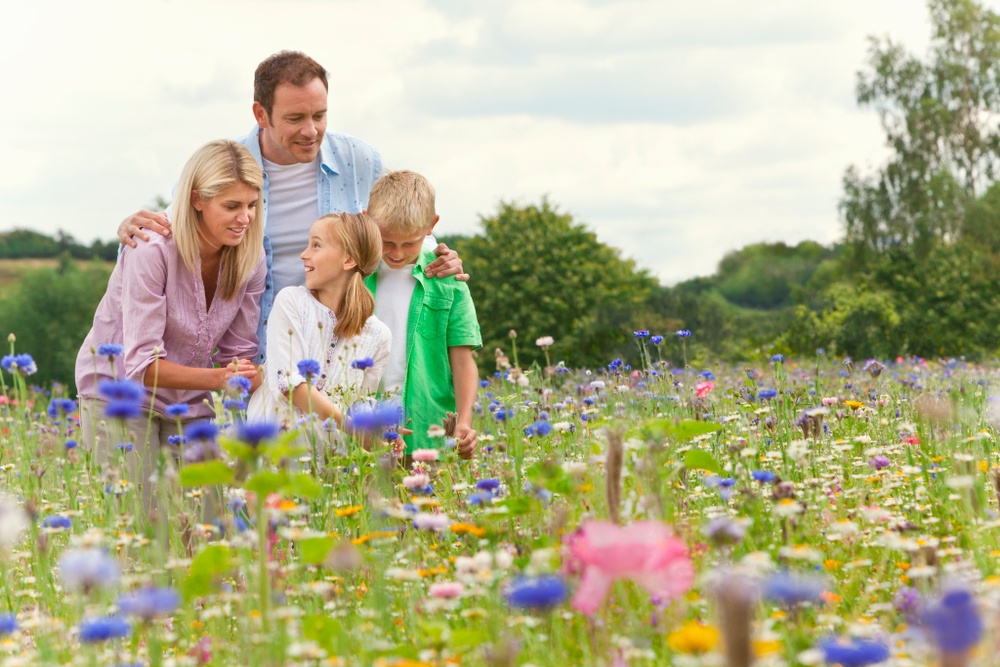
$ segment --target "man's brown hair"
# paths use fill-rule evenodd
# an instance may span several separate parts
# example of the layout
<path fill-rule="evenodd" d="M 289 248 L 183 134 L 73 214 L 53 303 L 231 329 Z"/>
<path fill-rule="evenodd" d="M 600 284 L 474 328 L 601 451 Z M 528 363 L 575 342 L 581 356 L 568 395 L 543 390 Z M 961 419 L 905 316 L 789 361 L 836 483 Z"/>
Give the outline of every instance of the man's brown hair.
<path fill-rule="evenodd" d="M 273 108 L 275 91 L 278 85 L 285 83 L 300 87 L 306 86 L 315 78 L 319 78 L 328 91 L 327 71 L 313 59 L 300 52 L 294 51 L 282 51 L 269 57 L 260 63 L 255 73 L 254 84 L 254 101 L 260 103 L 270 117 Z"/>

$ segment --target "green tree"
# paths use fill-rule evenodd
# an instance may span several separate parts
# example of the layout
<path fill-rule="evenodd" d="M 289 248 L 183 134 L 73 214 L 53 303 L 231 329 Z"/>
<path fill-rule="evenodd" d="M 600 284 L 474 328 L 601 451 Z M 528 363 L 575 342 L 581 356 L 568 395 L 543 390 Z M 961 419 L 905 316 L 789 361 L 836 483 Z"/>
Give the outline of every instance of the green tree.
<path fill-rule="evenodd" d="M 40 370 L 30 378 L 34 383 L 44 387 L 55 381 L 73 386 L 75 359 L 82 343 L 91 327 L 97 306 L 105 291 L 111 268 L 100 262 L 81 268 L 65 254 L 58 269 L 40 269 L 27 273 L 0 302 L 0 331 L 4 340 L 9 333 L 16 334 L 18 351 L 31 354 Z"/>
<path fill-rule="evenodd" d="M 646 301 L 655 281 L 631 261 L 621 258 L 618 251 L 598 241 L 595 235 L 543 199 L 540 205 L 519 206 L 502 201 L 494 216 L 481 218 L 483 234 L 456 240 L 456 247 L 473 279 L 470 284 L 483 333 L 485 353 L 480 360 L 484 369 L 492 366 L 494 348 L 500 347 L 510 354 L 509 330 L 517 330 L 520 364 L 544 363 L 544 357 L 534 341 L 540 336 L 553 336 L 557 342 L 551 350 L 553 361 L 562 360 L 572 366 L 599 366 L 608 363 L 614 355 L 633 351 L 632 330 L 651 327 Z"/>
<path fill-rule="evenodd" d="M 1000 129 L 995 120 L 1000 107 L 1000 16 L 971 0 L 930 0 L 929 7 L 933 29 L 932 42 L 925 61 L 910 55 L 897 43 L 872 37 L 867 70 L 858 74 L 857 98 L 860 105 L 874 107 L 879 114 L 891 155 L 884 167 L 868 176 L 852 165 L 845 174 L 841 208 L 855 259 L 863 265 L 894 248 L 910 248 L 922 259 L 938 240 L 953 241 L 962 233 L 965 206 L 985 191 L 996 172 L 1000 153 Z"/>

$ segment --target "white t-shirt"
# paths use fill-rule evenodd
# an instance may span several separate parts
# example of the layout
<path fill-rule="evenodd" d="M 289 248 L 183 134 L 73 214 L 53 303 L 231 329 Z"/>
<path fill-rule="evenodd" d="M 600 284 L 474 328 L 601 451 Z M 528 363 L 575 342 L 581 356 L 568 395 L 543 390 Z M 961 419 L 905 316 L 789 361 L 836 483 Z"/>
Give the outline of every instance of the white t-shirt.
<path fill-rule="evenodd" d="M 383 390 L 398 393 L 402 388 L 406 373 L 407 355 L 407 327 L 410 303 L 416 283 L 413 273 L 414 264 L 398 269 L 390 268 L 383 260 L 378 269 L 375 312 L 376 318 L 387 325 L 391 333 L 391 345 L 388 365 L 384 368 L 381 385 Z"/>
<path fill-rule="evenodd" d="M 272 277 L 275 294 L 287 286 L 304 285 L 304 269 L 299 256 L 306 246 L 310 227 L 319 218 L 318 205 L 317 174 L 319 168 L 318 157 L 313 162 L 281 165 L 263 159 L 264 170 L 268 178 L 268 194 L 266 232 L 272 244 Z"/>

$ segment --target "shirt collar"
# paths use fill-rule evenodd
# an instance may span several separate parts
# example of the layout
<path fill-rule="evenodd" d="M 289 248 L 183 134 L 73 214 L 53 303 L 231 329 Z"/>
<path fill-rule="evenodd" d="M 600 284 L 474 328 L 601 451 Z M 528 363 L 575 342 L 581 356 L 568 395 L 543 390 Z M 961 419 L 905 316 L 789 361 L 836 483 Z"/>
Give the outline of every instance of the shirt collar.
<path fill-rule="evenodd" d="M 338 174 L 340 173 L 337 167 L 337 159 L 331 144 L 324 137 L 321 142 L 320 158 L 321 168 L 332 174 Z M 254 125 L 250 135 L 250 140 L 247 146 L 259 166 L 263 167 L 263 158 L 260 146 L 260 133 L 261 129 L 259 125 Z"/>

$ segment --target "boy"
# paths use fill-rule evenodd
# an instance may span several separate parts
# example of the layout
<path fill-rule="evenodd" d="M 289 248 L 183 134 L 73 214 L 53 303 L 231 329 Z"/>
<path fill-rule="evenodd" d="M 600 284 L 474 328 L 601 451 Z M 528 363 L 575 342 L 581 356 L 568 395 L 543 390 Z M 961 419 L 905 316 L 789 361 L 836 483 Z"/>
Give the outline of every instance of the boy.
<path fill-rule="evenodd" d="M 435 192 L 427 179 L 409 170 L 385 173 L 372 187 L 367 211 L 380 228 L 383 244 L 383 258 L 376 273 L 366 279 L 366 284 L 375 296 L 375 314 L 393 332 L 390 359 L 382 378 L 382 390 L 402 394 L 406 415 L 414 434 L 405 437 L 408 455 L 416 449 L 440 447 L 428 434 L 428 427 L 440 424 L 450 410 L 457 413 L 455 436 L 459 455 L 468 459 L 474 455 L 479 440 L 472 426 L 472 412 L 478 389 L 478 371 L 471 352 L 482 345 L 480 328 L 468 286 L 452 277 L 432 280 L 425 278 L 424 269 L 437 257 L 423 249 L 425 237 L 430 236 L 439 218 L 435 211 Z"/>

